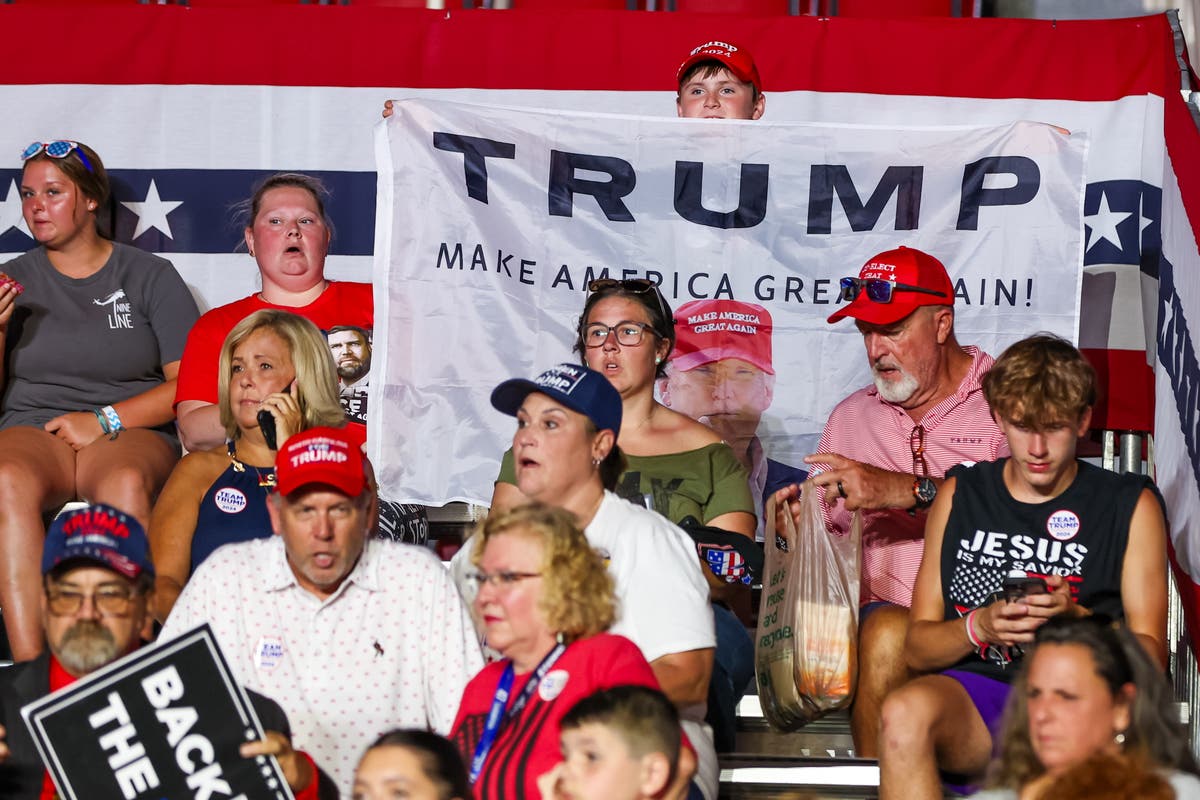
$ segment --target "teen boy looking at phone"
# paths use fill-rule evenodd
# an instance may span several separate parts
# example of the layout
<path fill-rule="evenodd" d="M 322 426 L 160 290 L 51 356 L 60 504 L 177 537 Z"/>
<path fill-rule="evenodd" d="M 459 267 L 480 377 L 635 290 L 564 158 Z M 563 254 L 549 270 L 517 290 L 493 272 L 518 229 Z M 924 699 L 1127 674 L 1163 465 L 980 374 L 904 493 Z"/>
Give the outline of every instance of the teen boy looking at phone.
<path fill-rule="evenodd" d="M 1099 614 L 1124 622 L 1160 665 L 1166 661 L 1166 528 L 1162 499 L 1146 476 L 1111 473 L 1075 458 L 1077 439 L 1088 431 L 1096 395 L 1094 370 L 1070 342 L 1044 333 L 1013 344 L 983 378 L 983 390 L 993 417 L 1007 439 L 1011 457 L 950 470 L 931 507 L 925 531 L 925 550 L 916 583 L 905 653 L 910 668 L 924 674 L 889 694 L 883 705 L 880 741 L 880 800 L 942 798 L 938 770 L 971 777 L 983 774 L 1023 646 L 1033 641 L 1036 630 L 1051 617 Z M 991 599 L 1015 569 L 1044 581 L 1047 591 L 1026 590 L 1017 600 Z"/>

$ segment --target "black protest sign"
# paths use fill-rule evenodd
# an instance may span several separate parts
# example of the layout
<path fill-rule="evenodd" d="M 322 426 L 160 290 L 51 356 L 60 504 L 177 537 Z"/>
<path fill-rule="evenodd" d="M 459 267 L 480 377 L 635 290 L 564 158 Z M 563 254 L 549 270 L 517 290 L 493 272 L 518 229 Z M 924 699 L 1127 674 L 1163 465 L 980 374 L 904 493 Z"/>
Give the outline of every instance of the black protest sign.
<path fill-rule="evenodd" d="M 263 730 L 244 691 L 237 685 L 209 627 L 204 625 L 161 645 L 143 648 L 63 689 L 22 708 L 22 715 L 63 800 L 153 800 L 183 798 L 198 800 L 291 800 L 292 796 L 274 758 L 243 759 L 237 751 L 242 742 L 263 738 Z"/>

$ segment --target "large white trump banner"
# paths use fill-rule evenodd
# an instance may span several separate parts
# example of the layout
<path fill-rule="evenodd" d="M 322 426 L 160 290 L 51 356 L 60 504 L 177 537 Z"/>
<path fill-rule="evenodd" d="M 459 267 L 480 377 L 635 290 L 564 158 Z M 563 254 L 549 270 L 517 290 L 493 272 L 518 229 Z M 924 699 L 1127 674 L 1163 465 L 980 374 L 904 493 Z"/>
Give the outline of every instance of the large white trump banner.
<path fill-rule="evenodd" d="M 505 378 L 533 375 L 558 361 L 578 359 L 571 349 L 587 286 L 594 277 L 650 278 L 674 308 L 698 299 L 738 300 L 758 310 L 739 319 L 712 317 L 713 324 L 773 325 L 774 400 L 758 428 L 769 458 L 792 465 L 812 451 L 832 405 L 863 383 L 867 361 L 853 323 L 826 324 L 839 303 L 838 279 L 854 275 L 872 254 L 901 245 L 919 247 L 944 261 L 954 283 L 959 339 L 995 352 L 1029 332 L 1050 331 L 1075 338 L 1083 257 L 1081 217 L 1086 137 L 1034 121 L 991 127 L 906 127 L 688 120 L 485 106 L 423 99 L 399 102 L 393 119 L 379 127 L 375 277 L 377 398 L 370 410 L 371 448 L 384 494 L 420 502 L 487 501 L 514 423 L 489 407 L 490 390 Z"/>

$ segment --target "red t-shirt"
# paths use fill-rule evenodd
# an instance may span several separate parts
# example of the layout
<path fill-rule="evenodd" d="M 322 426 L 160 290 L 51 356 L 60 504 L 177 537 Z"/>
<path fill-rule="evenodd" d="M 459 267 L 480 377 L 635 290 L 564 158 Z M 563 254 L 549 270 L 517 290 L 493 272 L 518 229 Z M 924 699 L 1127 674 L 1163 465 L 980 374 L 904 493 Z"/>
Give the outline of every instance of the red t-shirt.
<path fill-rule="evenodd" d="M 276 305 L 265 302 L 256 294 L 211 310 L 200 317 L 188 336 L 180 367 L 175 404 L 186 401 L 199 401 L 216 404 L 218 400 L 220 350 L 227 335 L 242 319 L 256 311 L 264 309 L 277 309 L 291 312 L 310 320 L 325 333 L 337 326 L 351 326 L 364 330 L 369 338 L 373 328 L 373 298 L 371 285 L 367 283 L 330 281 L 325 291 L 309 305 L 294 307 Z M 343 390 L 343 405 L 350 421 L 365 424 L 367 399 L 366 394 Z"/>
<path fill-rule="evenodd" d="M 536 785 L 537 779 L 561 760 L 559 737 L 559 721 L 576 702 L 598 690 L 623 685 L 639 685 L 658 689 L 659 685 L 650 667 L 635 644 L 623 637 L 606 633 L 571 643 L 554 664 L 517 718 L 502 723 L 474 787 L 476 796 L 493 800 L 529 798 L 535 800 L 541 797 Z M 467 684 L 450 737 L 469 765 L 482 732 L 502 673 L 509 662 L 505 660 L 487 665 Z M 515 676 L 509 702 L 518 696 L 531 676 L 531 672 Z"/>

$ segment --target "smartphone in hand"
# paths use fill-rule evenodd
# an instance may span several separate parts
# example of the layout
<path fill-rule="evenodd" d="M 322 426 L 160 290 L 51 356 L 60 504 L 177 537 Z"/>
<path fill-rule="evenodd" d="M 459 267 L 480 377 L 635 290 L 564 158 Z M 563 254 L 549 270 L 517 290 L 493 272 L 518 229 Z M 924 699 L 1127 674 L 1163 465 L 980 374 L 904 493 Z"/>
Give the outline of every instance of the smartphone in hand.
<path fill-rule="evenodd" d="M 1002 591 L 1004 598 L 1007 602 L 1016 602 L 1030 595 L 1043 594 L 1049 591 L 1048 586 L 1042 578 L 1018 575 L 1006 577 L 1002 585 Z"/>
<path fill-rule="evenodd" d="M 262 409 L 257 412 L 257 420 L 267 446 L 270 450 L 277 451 L 277 438 L 275 420 L 272 414 L 267 409 Z"/>

